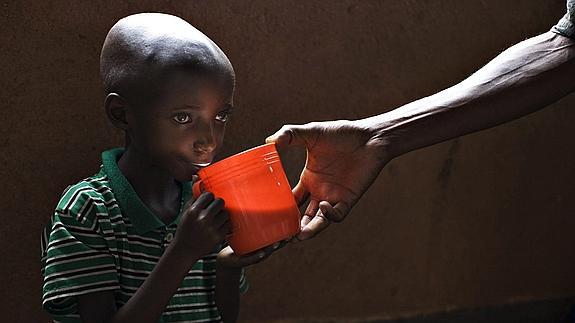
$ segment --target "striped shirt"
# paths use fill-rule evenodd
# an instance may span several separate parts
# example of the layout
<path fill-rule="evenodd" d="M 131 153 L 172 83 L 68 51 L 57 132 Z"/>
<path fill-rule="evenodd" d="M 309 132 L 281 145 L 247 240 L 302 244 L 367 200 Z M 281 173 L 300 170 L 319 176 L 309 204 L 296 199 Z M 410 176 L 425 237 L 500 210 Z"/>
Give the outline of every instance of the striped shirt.
<path fill-rule="evenodd" d="M 116 149 L 102 152 L 102 166 L 99 173 L 67 188 L 64 192 L 53 215 L 43 233 L 41 241 L 42 245 L 43 305 L 56 322 L 80 322 L 76 296 L 101 291 L 110 291 L 114 293 L 117 307 L 124 305 L 149 275 L 176 233 L 179 217 L 170 224 L 164 224 L 144 205 L 117 166 L 117 161 L 124 150 Z M 209 322 L 221 320 L 215 301 L 215 264 L 218 248 L 214 253 L 204 256 L 191 269 L 161 316 L 160 322 Z M 190 196 L 191 182 L 182 183 L 181 206 Z M 242 271 L 239 290 L 243 293 L 248 287 Z"/>

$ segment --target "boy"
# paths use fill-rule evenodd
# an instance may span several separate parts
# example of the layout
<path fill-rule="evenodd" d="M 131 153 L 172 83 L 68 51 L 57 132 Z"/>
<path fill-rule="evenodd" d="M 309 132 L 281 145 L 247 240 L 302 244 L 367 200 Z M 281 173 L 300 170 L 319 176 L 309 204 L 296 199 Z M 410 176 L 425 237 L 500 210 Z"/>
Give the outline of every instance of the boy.
<path fill-rule="evenodd" d="M 206 192 L 193 202 L 189 201 L 191 177 L 202 167 L 210 163 L 222 142 L 226 123 L 232 108 L 235 75 L 231 64 L 221 49 L 202 33 L 180 18 L 164 14 L 148 13 L 133 15 L 120 20 L 110 30 L 102 47 L 100 69 L 106 92 L 105 108 L 110 121 L 125 132 L 125 148 L 102 152 L 102 167 L 99 173 L 68 188 L 64 193 L 42 238 L 43 306 L 58 322 L 146 322 L 235 321 L 238 313 L 239 292 L 246 288 L 242 267 L 261 261 L 278 248 L 279 243 L 246 257 L 237 257 L 229 247 L 221 249 L 221 244 L 230 227 L 223 201 Z"/>

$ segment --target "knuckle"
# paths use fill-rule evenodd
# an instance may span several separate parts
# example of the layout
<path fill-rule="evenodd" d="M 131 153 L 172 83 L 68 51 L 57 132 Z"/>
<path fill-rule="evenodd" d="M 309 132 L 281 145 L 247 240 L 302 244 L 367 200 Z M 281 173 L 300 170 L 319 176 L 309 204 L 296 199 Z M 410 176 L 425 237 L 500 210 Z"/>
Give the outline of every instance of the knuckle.
<path fill-rule="evenodd" d="M 200 223 L 205 223 L 206 221 L 206 214 L 205 210 L 199 210 L 195 213 L 196 215 L 196 221 Z"/>
<path fill-rule="evenodd" d="M 280 134 L 285 136 L 286 135 L 292 136 L 296 135 L 296 126 L 292 124 L 288 124 L 283 126 L 282 127 L 280 130 Z"/>
<path fill-rule="evenodd" d="M 187 207 L 186 213 L 190 214 L 199 215 L 203 209 L 196 203 L 195 203 L 188 208 Z"/>
<path fill-rule="evenodd" d="M 183 209 L 186 210 L 191 208 L 195 201 L 194 199 L 189 199 L 184 205 Z"/>

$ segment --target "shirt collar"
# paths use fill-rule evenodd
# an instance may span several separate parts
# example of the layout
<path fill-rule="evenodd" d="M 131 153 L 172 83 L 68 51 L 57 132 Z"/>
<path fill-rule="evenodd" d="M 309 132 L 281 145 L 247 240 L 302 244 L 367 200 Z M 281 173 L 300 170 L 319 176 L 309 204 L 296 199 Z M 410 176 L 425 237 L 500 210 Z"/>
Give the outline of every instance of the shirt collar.
<path fill-rule="evenodd" d="M 128 216 L 131 222 L 134 226 L 139 235 L 155 229 L 166 226 L 141 200 L 129 182 L 118 167 L 117 162 L 124 151 L 124 148 L 116 148 L 102 152 L 102 162 L 104 171 L 108 177 L 110 186 L 119 205 L 123 213 Z M 184 202 L 189 199 L 191 191 L 191 182 L 181 183 L 182 189 L 180 211 L 173 223 L 178 224 L 181 216 L 181 208 Z"/>

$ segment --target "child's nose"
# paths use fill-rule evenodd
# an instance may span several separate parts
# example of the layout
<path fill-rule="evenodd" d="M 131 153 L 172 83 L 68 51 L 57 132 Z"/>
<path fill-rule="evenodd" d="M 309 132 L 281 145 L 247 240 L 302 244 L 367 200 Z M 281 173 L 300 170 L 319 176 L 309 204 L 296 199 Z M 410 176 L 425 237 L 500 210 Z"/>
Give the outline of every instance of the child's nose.
<path fill-rule="evenodd" d="M 214 128 L 211 122 L 198 122 L 197 135 L 196 139 L 194 143 L 194 149 L 195 149 L 204 153 L 209 153 L 213 152 L 216 148 L 217 143 L 215 137 Z"/>

